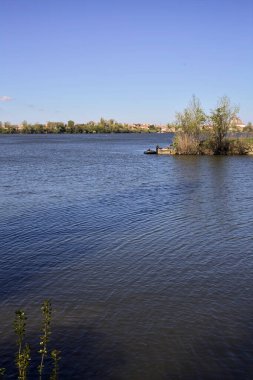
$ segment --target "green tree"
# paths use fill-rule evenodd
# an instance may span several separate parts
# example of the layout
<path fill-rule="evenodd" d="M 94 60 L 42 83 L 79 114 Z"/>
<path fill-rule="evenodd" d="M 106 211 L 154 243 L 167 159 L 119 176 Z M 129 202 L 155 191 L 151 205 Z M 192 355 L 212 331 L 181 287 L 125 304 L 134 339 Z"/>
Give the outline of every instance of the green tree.
<path fill-rule="evenodd" d="M 34 133 L 44 133 L 45 131 L 45 126 L 43 124 L 37 123 L 32 126 L 32 127 L 34 131 Z"/>
<path fill-rule="evenodd" d="M 223 96 L 219 101 L 216 109 L 212 110 L 210 118 L 213 130 L 214 152 L 216 154 L 222 154 L 226 153 L 227 147 L 226 137 L 229 129 L 233 124 L 233 120 L 239 111 L 239 107 L 232 106 L 230 100 L 227 96 Z"/>
<path fill-rule="evenodd" d="M 24 128 L 28 126 L 28 122 L 25 120 L 21 123 L 22 127 L 23 128 Z"/>
<path fill-rule="evenodd" d="M 195 138 L 198 139 L 201 133 L 203 127 L 207 118 L 201 106 L 199 99 L 194 95 L 193 96 L 188 107 L 184 109 L 185 110 L 181 113 L 176 113 L 176 123 L 177 127 L 181 129 L 183 133 Z"/>
<path fill-rule="evenodd" d="M 65 126 L 63 122 L 47 122 L 47 126 L 46 129 L 48 133 L 64 133 L 65 131 Z"/>
<path fill-rule="evenodd" d="M 207 118 L 202 108 L 199 100 L 193 95 L 188 107 L 181 113 L 176 113 L 176 124 L 175 126 L 177 130 L 175 137 L 173 141 L 173 144 L 178 154 L 200 154 L 200 145 L 203 138 L 204 133 L 203 129 Z"/>
<path fill-rule="evenodd" d="M 31 133 L 32 128 L 31 125 L 30 126 L 26 120 L 25 120 L 21 123 L 22 131 L 21 129 L 22 133 Z"/>
<path fill-rule="evenodd" d="M 73 120 L 70 120 L 67 122 L 67 126 L 66 131 L 69 133 L 74 133 L 75 131 L 75 122 Z"/>

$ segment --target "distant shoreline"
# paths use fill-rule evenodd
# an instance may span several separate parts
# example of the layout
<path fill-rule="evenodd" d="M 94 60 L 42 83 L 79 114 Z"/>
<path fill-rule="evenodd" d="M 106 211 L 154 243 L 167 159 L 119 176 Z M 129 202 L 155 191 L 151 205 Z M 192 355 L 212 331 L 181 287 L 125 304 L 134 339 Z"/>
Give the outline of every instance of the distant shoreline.
<path fill-rule="evenodd" d="M 0 134 L 74 134 L 78 134 L 82 133 L 87 134 L 110 133 L 160 133 L 175 132 L 175 128 L 170 125 L 164 125 L 144 124 L 138 123 L 132 124 L 124 123 L 120 123 L 112 119 L 108 120 L 102 118 L 97 122 L 91 121 L 87 123 L 76 123 L 70 119 L 67 123 L 63 122 L 57 122 L 37 123 L 31 124 L 25 121 L 20 124 L 12 124 L 9 122 L 0 122 Z"/>
<path fill-rule="evenodd" d="M 19 131 L 15 132 L 0 132 L 0 136 L 3 135 L 81 135 L 93 135 L 118 134 L 142 134 L 146 135 L 151 134 L 173 134 L 176 132 L 159 132 L 139 131 L 124 131 L 116 132 L 112 131 L 100 132 L 29 132 L 22 132 Z"/>

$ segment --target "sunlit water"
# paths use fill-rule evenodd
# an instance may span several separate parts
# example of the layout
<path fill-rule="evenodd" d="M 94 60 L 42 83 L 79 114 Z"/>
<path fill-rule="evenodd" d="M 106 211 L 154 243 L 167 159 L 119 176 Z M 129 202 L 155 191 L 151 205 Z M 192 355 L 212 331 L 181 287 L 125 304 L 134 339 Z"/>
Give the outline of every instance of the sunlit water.
<path fill-rule="evenodd" d="M 0 136 L 0 305 L 0 333 L 1 365 L 9 368 L 8 379 L 16 378 L 10 363 L 15 352 L 12 328 L 14 312 L 19 307 L 25 308 L 30 318 L 27 337 L 36 352 L 38 340 L 39 307 L 42 300 L 50 298 L 54 307 L 52 345 L 62 351 L 60 379 L 137 380 L 253 379 L 253 157 L 167 157 L 143 155 L 144 150 L 157 144 L 165 145 L 172 140 L 170 135 L 153 134 L 149 135 L 90 135 Z M 32 379 L 38 378 L 32 373 Z"/>

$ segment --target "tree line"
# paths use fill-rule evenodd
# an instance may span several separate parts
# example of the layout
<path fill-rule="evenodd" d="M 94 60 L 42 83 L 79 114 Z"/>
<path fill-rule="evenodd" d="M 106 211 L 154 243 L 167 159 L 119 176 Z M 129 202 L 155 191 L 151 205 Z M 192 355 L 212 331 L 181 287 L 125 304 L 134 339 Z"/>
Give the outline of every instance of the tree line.
<path fill-rule="evenodd" d="M 128 124 L 120 123 L 112 119 L 108 120 L 101 118 L 99 122 L 90 121 L 90 122 L 80 124 L 76 124 L 73 120 L 69 120 L 67 123 L 61 122 L 48 122 L 44 124 L 39 123 L 31 124 L 24 120 L 20 125 L 14 125 L 8 122 L 0 123 L 0 133 L 9 134 L 14 134 L 18 133 L 27 134 L 45 134 L 50 133 L 59 134 L 66 133 L 70 134 L 91 133 L 138 133 L 145 132 L 149 133 L 156 132 L 160 132 L 160 127 L 153 125 L 149 125 L 145 128 L 141 127 L 141 125 L 132 125 Z"/>

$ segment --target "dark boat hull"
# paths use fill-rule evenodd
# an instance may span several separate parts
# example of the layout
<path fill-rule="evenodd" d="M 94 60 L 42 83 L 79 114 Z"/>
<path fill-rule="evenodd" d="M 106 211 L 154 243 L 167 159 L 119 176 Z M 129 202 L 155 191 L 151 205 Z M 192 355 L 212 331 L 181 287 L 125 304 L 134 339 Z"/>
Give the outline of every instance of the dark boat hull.
<path fill-rule="evenodd" d="M 144 150 L 144 154 L 156 154 L 158 153 L 154 150 L 149 149 L 145 151 Z"/>

